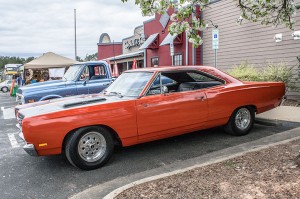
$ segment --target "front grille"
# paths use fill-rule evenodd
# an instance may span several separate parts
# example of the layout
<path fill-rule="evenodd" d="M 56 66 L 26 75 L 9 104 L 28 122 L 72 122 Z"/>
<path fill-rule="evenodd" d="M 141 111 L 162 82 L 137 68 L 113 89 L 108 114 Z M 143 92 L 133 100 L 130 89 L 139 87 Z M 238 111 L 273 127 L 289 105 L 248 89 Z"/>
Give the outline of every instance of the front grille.
<path fill-rule="evenodd" d="M 22 126 L 22 120 L 24 119 L 24 115 L 23 115 L 19 113 L 17 113 L 17 119 L 20 126 Z"/>

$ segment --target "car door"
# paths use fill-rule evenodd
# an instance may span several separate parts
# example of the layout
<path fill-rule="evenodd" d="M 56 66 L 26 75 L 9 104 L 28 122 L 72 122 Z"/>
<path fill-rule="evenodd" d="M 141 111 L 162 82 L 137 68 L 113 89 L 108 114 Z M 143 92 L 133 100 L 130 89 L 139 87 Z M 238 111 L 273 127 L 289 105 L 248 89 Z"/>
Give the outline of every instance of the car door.
<path fill-rule="evenodd" d="M 105 67 L 103 66 L 105 65 L 92 65 L 94 66 L 89 66 L 90 72 L 90 78 L 87 82 L 88 92 L 91 93 L 99 93 L 111 84 L 112 80 L 108 78 L 108 75 Z"/>
<path fill-rule="evenodd" d="M 83 94 L 87 94 L 89 93 L 89 89 L 87 85 L 88 79 L 89 81 L 90 73 L 89 75 L 89 70 L 88 66 L 85 66 L 80 75 L 77 81 L 76 80 L 77 93 L 78 95 Z"/>
<path fill-rule="evenodd" d="M 136 104 L 137 108 L 137 114 L 138 136 L 140 140 L 147 139 L 153 137 L 157 137 L 162 136 L 168 134 L 172 135 L 172 134 L 176 135 L 179 132 L 185 133 L 183 132 L 190 129 L 196 129 L 203 125 L 207 118 L 208 111 L 205 93 L 200 90 L 195 90 L 193 91 L 177 92 L 148 95 L 144 96 L 137 100 Z"/>

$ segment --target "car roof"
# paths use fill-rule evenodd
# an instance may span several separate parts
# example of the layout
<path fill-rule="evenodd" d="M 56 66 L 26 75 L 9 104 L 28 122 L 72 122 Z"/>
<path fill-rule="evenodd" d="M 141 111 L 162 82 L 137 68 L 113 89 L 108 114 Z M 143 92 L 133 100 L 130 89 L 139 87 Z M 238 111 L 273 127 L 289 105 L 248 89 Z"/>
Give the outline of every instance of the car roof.
<path fill-rule="evenodd" d="M 127 72 L 136 72 L 138 71 L 157 72 L 155 71 L 160 72 L 174 71 L 185 70 L 199 70 L 203 69 L 210 70 L 215 70 L 216 68 L 209 66 L 162 66 L 158 67 L 144 68 L 135 69 L 126 71 Z"/>
<path fill-rule="evenodd" d="M 97 60 L 99 61 L 93 61 L 79 62 L 72 65 L 87 65 L 85 64 L 89 65 L 88 64 L 92 65 L 95 64 L 106 63 L 107 65 L 107 62 L 102 60 Z"/>
<path fill-rule="evenodd" d="M 125 72 L 125 73 L 144 72 L 166 72 L 183 71 L 196 70 L 208 73 L 218 78 L 225 80 L 227 83 L 240 82 L 240 81 L 231 76 L 216 68 L 211 66 L 164 66 L 160 67 L 156 67 L 146 68 L 134 69 L 126 71 Z"/>

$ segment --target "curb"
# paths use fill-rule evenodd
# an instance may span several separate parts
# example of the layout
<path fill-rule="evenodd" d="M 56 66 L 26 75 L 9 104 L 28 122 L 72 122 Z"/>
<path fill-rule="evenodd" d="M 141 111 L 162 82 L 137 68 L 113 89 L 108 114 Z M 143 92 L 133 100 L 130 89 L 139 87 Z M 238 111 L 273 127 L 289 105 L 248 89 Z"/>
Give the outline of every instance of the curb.
<path fill-rule="evenodd" d="M 106 195 L 103 199 L 112 199 L 124 191 L 137 185 L 164 178 L 173 175 L 186 172 L 194 169 L 202 167 L 221 162 L 238 157 L 246 154 L 252 152 L 258 151 L 274 146 L 287 143 L 295 140 L 300 139 L 300 136 L 298 136 L 293 138 L 281 141 L 267 145 L 259 147 L 243 152 L 238 153 L 225 157 L 218 158 L 216 159 L 202 164 L 196 165 L 182 169 L 176 170 L 172 172 L 162 174 L 154 176 L 153 176 L 139 180 L 136 181 L 121 187 L 113 191 Z"/>
<path fill-rule="evenodd" d="M 279 122 L 281 121 L 276 119 L 274 120 L 262 118 L 256 118 L 255 121 L 255 123 L 262 125 L 271 126 L 282 126 L 282 122 Z"/>
<path fill-rule="evenodd" d="M 139 184 L 182 172 L 199 167 L 204 166 L 229 159 L 240 156 L 252 151 L 256 151 L 273 146 L 291 141 L 296 139 L 300 139 L 300 124 L 297 122 L 297 127 L 277 134 L 265 137 L 249 142 L 238 145 L 213 152 L 197 157 L 181 161 L 176 162 L 156 168 L 125 176 L 117 178 L 107 182 L 102 183 L 84 190 L 83 191 L 68 197 L 70 199 L 79 199 L 83 198 L 92 199 L 96 199 L 102 198 L 109 199 L 114 197 L 123 191 L 131 187 Z"/>

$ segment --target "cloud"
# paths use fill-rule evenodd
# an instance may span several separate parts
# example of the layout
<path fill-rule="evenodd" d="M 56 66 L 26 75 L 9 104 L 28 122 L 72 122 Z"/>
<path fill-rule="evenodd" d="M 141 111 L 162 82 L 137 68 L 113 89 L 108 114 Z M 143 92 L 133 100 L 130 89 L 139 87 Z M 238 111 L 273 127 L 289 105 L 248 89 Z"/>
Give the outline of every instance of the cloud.
<path fill-rule="evenodd" d="M 0 17 L 1 21 L 0 26 L 0 55 L 29 57 L 27 56 L 37 56 L 50 51 L 57 53 L 70 58 L 74 58 L 74 8 L 76 9 L 77 25 L 77 51 L 79 56 L 84 58 L 86 54 L 91 54 L 97 52 L 97 45 L 100 35 L 105 32 L 109 34 L 112 40 L 116 41 L 120 41 L 124 38 L 132 35 L 135 27 L 144 24 L 142 22 L 150 18 L 142 17 L 140 9 L 134 4 L 134 0 L 130 0 L 126 3 L 122 3 L 121 0 L 91 0 L 87 1 L 81 0 L 29 0 L 25 1 L 19 0 L 0 0 Z"/>

